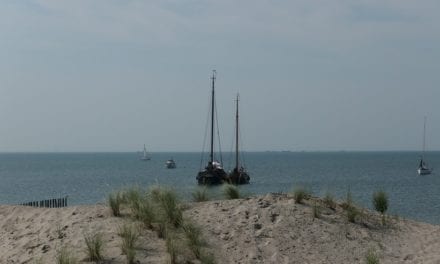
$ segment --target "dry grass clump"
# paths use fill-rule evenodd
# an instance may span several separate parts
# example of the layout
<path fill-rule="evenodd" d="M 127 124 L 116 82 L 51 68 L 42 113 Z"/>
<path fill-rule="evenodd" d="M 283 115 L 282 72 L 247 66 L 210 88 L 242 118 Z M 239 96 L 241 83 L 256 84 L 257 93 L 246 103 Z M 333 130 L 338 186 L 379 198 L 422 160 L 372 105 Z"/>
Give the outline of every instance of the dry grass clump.
<path fill-rule="evenodd" d="M 365 259 L 367 264 L 379 264 L 379 259 L 378 255 L 373 251 L 375 250 L 370 249 L 367 253 Z"/>
<path fill-rule="evenodd" d="M 321 208 L 317 202 L 315 201 L 312 208 L 313 212 L 313 217 L 316 218 L 320 218 L 321 216 Z"/>
<path fill-rule="evenodd" d="M 239 199 L 241 196 L 238 187 L 230 184 L 225 184 L 223 188 L 223 193 L 226 199 Z"/>
<path fill-rule="evenodd" d="M 119 228 L 118 235 L 122 238 L 121 249 L 122 253 L 126 255 L 127 259 L 127 262 L 130 264 L 134 263 L 134 262 L 136 254 L 135 246 L 136 248 L 136 243 L 140 235 L 136 228 L 130 225 L 125 224 Z"/>
<path fill-rule="evenodd" d="M 169 262 L 170 264 L 174 264 L 177 263 L 178 257 L 178 242 L 173 235 L 168 234 L 166 237 L 166 248 L 169 255 Z"/>
<path fill-rule="evenodd" d="M 78 263 L 78 262 L 74 256 L 72 254 L 66 247 L 62 247 L 57 253 L 56 259 L 56 263 L 59 264 L 74 264 Z M 42 264 L 42 261 L 41 262 Z"/>
<path fill-rule="evenodd" d="M 324 204 L 329 208 L 333 210 L 335 210 L 337 205 L 337 204 L 334 199 L 333 195 L 329 193 L 326 193 L 325 197 L 324 198 Z"/>
<path fill-rule="evenodd" d="M 189 263 L 196 258 L 202 263 L 214 263 L 213 256 L 204 251 L 206 244 L 202 237 L 201 229 L 197 227 L 193 224 L 183 219 L 183 210 L 182 204 L 177 195 L 171 188 L 164 188 L 156 185 L 145 192 L 136 187 L 125 190 L 120 196 L 123 197 L 122 201 L 120 205 L 124 206 L 124 210 L 129 208 L 127 216 L 131 216 L 134 219 L 143 223 L 145 227 L 150 228 L 156 231 L 159 238 L 165 239 L 167 251 L 169 255 L 169 263 Z M 122 237 L 121 250 L 127 257 L 127 263 L 134 263 L 136 254 L 136 242 L 139 236 L 140 230 L 136 230 L 132 225 L 127 225 L 120 226 L 118 234 Z M 206 190 L 199 190 L 198 194 L 194 195 L 195 199 L 202 200 L 206 200 Z"/>
<path fill-rule="evenodd" d="M 206 244 L 202 237 L 201 229 L 196 226 L 193 223 L 189 222 L 183 225 L 183 230 L 187 240 L 187 244 L 189 248 L 194 255 L 198 260 L 199 258 L 200 260 L 202 247 L 204 247 Z"/>
<path fill-rule="evenodd" d="M 346 212 L 347 220 L 352 223 L 355 223 L 357 218 L 359 217 L 361 213 L 359 210 L 355 205 L 353 200 L 352 195 L 350 190 L 348 190 L 347 193 L 346 197 L 346 201 L 341 205 Z"/>
<path fill-rule="evenodd" d="M 388 198 L 387 194 L 383 191 L 378 191 L 373 194 L 373 204 L 376 210 L 382 214 L 382 225 L 385 225 L 386 220 L 385 213 L 387 211 L 388 207 Z"/>
<path fill-rule="evenodd" d="M 311 195 L 310 194 L 305 188 L 299 187 L 297 188 L 295 188 L 293 194 L 295 202 L 299 204 L 302 204 L 304 199 L 309 199 Z"/>
<path fill-rule="evenodd" d="M 181 206 L 178 204 L 180 203 L 175 192 L 169 189 L 163 189 L 158 195 L 157 200 L 158 198 L 159 212 L 164 217 L 160 220 L 167 222 L 177 228 L 182 224 L 183 216 Z"/>
<path fill-rule="evenodd" d="M 121 215 L 120 208 L 121 210 L 121 205 L 123 202 L 123 198 L 121 192 L 117 192 L 115 193 L 111 193 L 108 198 L 108 202 L 111 209 L 113 215 L 115 216 L 119 216 Z"/>
<path fill-rule="evenodd" d="M 192 194 L 193 201 L 196 202 L 201 202 L 208 201 L 209 199 L 207 192 L 206 186 L 205 188 L 199 188 L 195 190 Z"/>
<path fill-rule="evenodd" d="M 86 252 L 88 256 L 88 260 L 97 262 L 103 260 L 102 250 L 103 250 L 104 243 L 102 239 L 102 234 L 100 233 L 92 233 L 94 234 L 90 234 L 84 235 L 85 242 L 86 244 Z"/>

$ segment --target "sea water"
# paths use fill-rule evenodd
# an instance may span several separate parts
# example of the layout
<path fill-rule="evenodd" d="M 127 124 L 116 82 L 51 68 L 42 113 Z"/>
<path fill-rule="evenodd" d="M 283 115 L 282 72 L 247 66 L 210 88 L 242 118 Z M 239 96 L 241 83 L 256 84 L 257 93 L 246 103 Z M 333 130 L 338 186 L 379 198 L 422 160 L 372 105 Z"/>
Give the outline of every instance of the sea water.
<path fill-rule="evenodd" d="M 426 157 L 427 164 L 435 169 L 432 175 L 417 176 L 419 153 L 413 152 L 245 152 L 242 156 L 251 178 L 251 183 L 240 187 L 242 193 L 250 195 L 274 192 L 290 192 L 296 187 L 304 187 L 319 197 L 329 193 L 342 200 L 349 191 L 356 203 L 372 209 L 372 196 L 375 191 L 384 190 L 389 196 L 389 213 L 407 218 L 440 224 L 440 152 L 427 152 Z M 205 166 L 206 161 L 201 161 L 201 153 L 151 153 L 151 161 L 141 161 L 139 153 L 2 153 L 0 157 L 0 204 L 17 204 L 29 201 L 35 201 L 68 196 L 69 205 L 103 203 L 110 192 L 134 185 L 144 188 L 157 184 L 174 188 L 183 199 L 190 199 L 192 193 L 197 187 L 196 176 L 198 171 Z M 223 154 L 223 163 L 226 171 L 232 167 L 232 153 Z M 175 159 L 177 165 L 177 169 L 166 169 L 165 162 L 171 158 Z M 220 187 L 209 188 L 213 194 L 220 195 Z"/>

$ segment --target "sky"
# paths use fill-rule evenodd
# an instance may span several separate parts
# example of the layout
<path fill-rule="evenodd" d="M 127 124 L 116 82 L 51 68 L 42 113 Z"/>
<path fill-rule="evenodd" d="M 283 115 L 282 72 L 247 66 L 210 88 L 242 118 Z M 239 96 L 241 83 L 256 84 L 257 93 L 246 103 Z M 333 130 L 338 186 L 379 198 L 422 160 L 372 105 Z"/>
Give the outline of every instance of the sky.
<path fill-rule="evenodd" d="M 217 71 L 216 91 L 219 128 L 223 150 L 232 150 L 235 95 L 240 92 L 240 117 L 242 145 L 246 151 L 287 150 L 295 151 L 384 150 L 421 150 L 423 134 L 423 117 L 427 116 L 427 150 L 440 150 L 440 15 L 440 2 L 436 0 L 288 0 L 69 0 L 1 0 L 0 5 L 0 152 L 140 151 L 145 143 L 149 151 L 202 151 L 209 106 L 210 78 L 213 68 Z"/>

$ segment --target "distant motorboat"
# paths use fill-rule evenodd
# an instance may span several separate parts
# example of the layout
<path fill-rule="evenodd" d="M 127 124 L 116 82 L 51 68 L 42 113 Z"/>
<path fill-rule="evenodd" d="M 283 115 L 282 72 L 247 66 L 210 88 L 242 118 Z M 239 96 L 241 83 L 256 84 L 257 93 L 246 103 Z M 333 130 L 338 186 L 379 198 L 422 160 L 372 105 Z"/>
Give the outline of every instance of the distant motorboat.
<path fill-rule="evenodd" d="M 172 169 L 176 168 L 176 164 L 174 160 L 172 159 L 170 159 L 166 161 L 166 168 L 171 169 Z"/>
<path fill-rule="evenodd" d="M 423 142 L 423 144 L 422 153 L 417 171 L 419 175 L 427 175 L 431 174 L 432 170 L 432 168 L 429 168 L 426 164 L 424 160 L 425 152 L 425 148 L 426 122 L 426 116 L 424 119 Z"/>
<path fill-rule="evenodd" d="M 140 159 L 143 161 L 147 161 L 151 159 L 152 158 L 148 156 L 145 144 L 144 143 L 143 154 Z"/>

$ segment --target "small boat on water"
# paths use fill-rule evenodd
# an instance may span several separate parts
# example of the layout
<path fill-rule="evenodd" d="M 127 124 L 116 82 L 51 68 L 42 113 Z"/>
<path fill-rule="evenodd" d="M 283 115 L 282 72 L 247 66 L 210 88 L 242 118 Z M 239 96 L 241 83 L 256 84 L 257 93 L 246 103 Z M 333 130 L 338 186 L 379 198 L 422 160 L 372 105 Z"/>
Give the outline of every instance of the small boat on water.
<path fill-rule="evenodd" d="M 246 170 L 244 166 L 240 165 L 239 154 L 239 109 L 238 104 L 239 100 L 239 96 L 237 93 L 236 104 L 236 112 L 235 143 L 236 143 L 235 148 L 235 166 L 233 170 L 229 173 L 229 182 L 232 184 L 248 184 L 250 180 L 250 177 Z"/>
<path fill-rule="evenodd" d="M 143 161 L 147 161 L 151 159 L 151 158 L 152 157 L 148 156 L 145 144 L 144 143 L 143 154 L 140 159 Z"/>
<path fill-rule="evenodd" d="M 423 142 L 423 144 L 422 153 L 417 171 L 419 175 L 427 175 L 431 174 L 432 170 L 432 168 L 429 168 L 426 164 L 424 159 L 425 153 L 425 148 L 426 122 L 426 116 L 424 119 Z"/>
<path fill-rule="evenodd" d="M 170 159 L 166 161 L 166 165 L 165 163 L 167 169 L 172 169 L 176 168 L 176 164 L 174 160 L 172 159 Z"/>
<path fill-rule="evenodd" d="M 219 162 L 215 160 L 214 151 L 214 142 L 215 120 L 214 121 L 215 113 L 215 88 L 216 72 L 217 71 L 213 70 L 213 74 L 211 78 L 212 82 L 211 103 L 211 118 L 210 122 L 211 126 L 210 135 L 210 151 L 209 160 L 207 165 L 204 170 L 202 170 L 197 174 L 196 179 L 199 185 L 216 185 L 221 184 L 228 181 L 228 177 L 227 173 L 223 170 L 222 166 Z"/>

